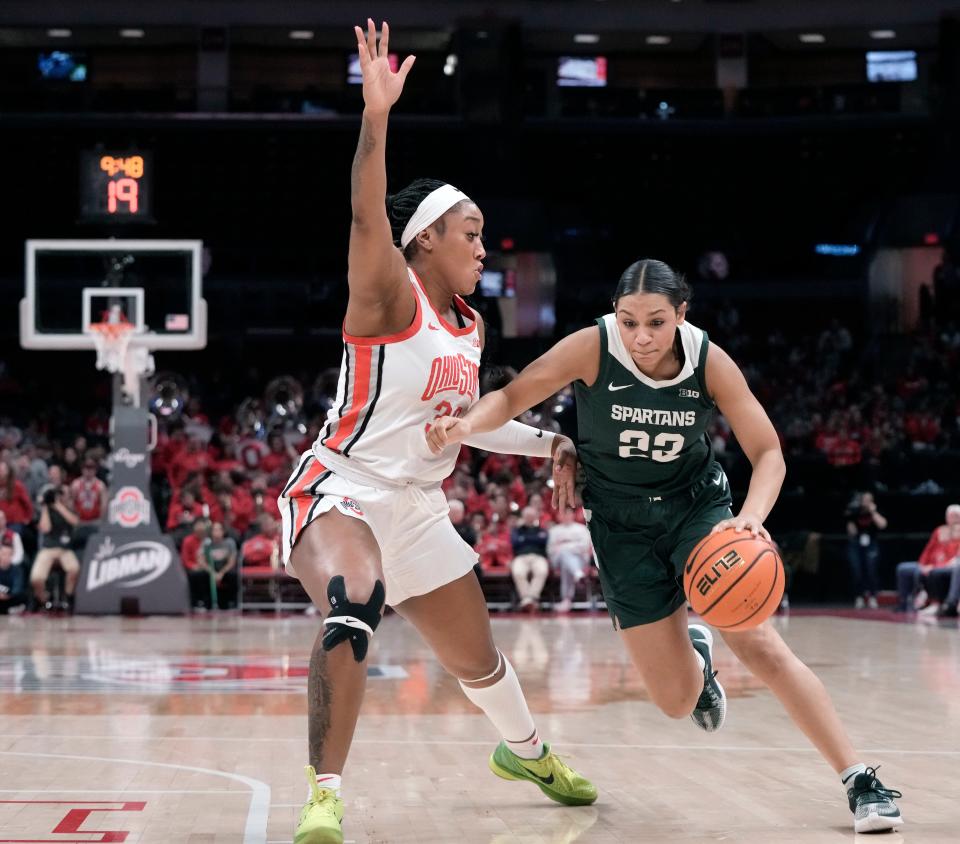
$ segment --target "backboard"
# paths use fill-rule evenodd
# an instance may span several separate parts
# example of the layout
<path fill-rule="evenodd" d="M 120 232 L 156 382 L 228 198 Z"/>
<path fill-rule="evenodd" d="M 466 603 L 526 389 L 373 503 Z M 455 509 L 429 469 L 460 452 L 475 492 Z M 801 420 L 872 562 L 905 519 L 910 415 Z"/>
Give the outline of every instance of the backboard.
<path fill-rule="evenodd" d="M 106 312 L 121 310 L 124 318 L 136 325 L 131 344 L 153 350 L 184 350 L 205 348 L 207 335 L 206 304 L 202 297 L 202 241 L 193 240 L 30 240 L 26 242 L 25 294 L 20 304 L 20 344 L 27 349 L 92 349 L 95 343 L 89 333 L 89 322 L 105 321 Z"/>

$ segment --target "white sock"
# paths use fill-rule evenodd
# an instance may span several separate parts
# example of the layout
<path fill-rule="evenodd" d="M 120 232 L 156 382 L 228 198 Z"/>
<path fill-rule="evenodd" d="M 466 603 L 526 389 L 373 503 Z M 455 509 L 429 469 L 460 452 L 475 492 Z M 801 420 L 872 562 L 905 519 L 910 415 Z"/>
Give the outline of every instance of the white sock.
<path fill-rule="evenodd" d="M 518 742 L 504 739 L 505 743 L 514 754 L 522 758 L 529 759 L 538 759 L 543 756 L 545 749 L 535 728 L 533 734 L 526 739 Z"/>
<path fill-rule="evenodd" d="M 842 784 L 845 789 L 849 789 L 853 786 L 854 780 L 857 774 L 864 773 L 866 770 L 866 765 L 862 763 L 858 763 L 841 772 L 840 776 Z"/>
<path fill-rule="evenodd" d="M 466 697 L 483 711 L 501 734 L 511 751 L 522 758 L 535 759 L 542 755 L 543 748 L 516 674 L 510 662 L 501 655 L 505 670 L 504 676 L 493 685 L 481 688 L 470 687 L 460 683 Z"/>
<path fill-rule="evenodd" d="M 318 773 L 316 779 L 318 786 L 323 789 L 328 789 L 334 791 L 337 796 L 341 796 L 341 789 L 342 779 L 341 775 L 326 773 L 322 774 Z M 309 796 L 312 796 L 312 791 Z"/>

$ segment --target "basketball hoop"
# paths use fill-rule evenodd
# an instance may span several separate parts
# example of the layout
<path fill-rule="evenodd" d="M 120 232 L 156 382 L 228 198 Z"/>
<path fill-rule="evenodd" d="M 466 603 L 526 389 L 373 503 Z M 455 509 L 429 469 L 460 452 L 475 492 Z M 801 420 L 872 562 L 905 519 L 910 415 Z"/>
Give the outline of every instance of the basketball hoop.
<path fill-rule="evenodd" d="M 128 322 L 95 322 L 88 325 L 89 332 L 93 339 L 97 354 L 96 368 L 100 370 L 106 370 L 112 373 L 123 371 L 129 343 L 134 331 L 135 326 Z"/>

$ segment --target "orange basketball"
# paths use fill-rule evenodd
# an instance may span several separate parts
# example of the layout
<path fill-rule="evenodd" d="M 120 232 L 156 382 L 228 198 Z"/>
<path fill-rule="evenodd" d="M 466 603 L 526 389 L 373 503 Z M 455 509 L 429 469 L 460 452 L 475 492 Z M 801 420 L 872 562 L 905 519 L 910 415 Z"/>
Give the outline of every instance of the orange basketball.
<path fill-rule="evenodd" d="M 685 593 L 691 606 L 708 624 L 721 630 L 745 630 L 758 626 L 773 613 L 781 601 L 785 585 L 785 575 L 782 560 L 774 545 L 761 537 L 754 538 L 748 531 L 737 532 L 732 527 L 715 534 L 708 535 L 693 550 L 685 565 L 683 583 Z"/>

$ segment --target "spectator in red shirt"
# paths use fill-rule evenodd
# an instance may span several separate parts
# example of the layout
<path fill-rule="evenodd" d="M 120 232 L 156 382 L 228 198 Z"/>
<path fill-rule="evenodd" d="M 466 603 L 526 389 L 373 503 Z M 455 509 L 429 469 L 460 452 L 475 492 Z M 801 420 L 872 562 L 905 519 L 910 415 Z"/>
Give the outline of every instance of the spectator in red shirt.
<path fill-rule="evenodd" d="M 208 536 L 208 521 L 198 517 L 192 524 L 192 530 L 184 538 L 180 547 L 180 556 L 188 577 L 192 607 L 205 607 L 209 602 L 210 591 L 209 584 L 209 573 L 205 567 L 200 564 L 200 556 L 204 542 Z"/>
<path fill-rule="evenodd" d="M 842 428 L 834 439 L 825 444 L 824 449 L 828 463 L 835 467 L 849 467 L 858 465 L 863 457 L 860 444 L 850 436 L 846 428 Z"/>
<path fill-rule="evenodd" d="M 177 537 L 182 537 L 192 530 L 194 522 L 204 518 L 203 506 L 198 500 L 193 490 L 184 487 L 171 504 L 169 511 L 166 525 L 167 531 L 175 534 L 175 542 Z"/>
<path fill-rule="evenodd" d="M 491 499 L 498 489 L 495 485 L 490 485 L 494 491 L 492 495 L 488 489 L 487 494 L 477 492 L 475 488 L 471 486 L 465 502 L 466 509 L 468 513 L 482 513 L 487 521 L 492 520 L 493 512 L 491 504 Z"/>
<path fill-rule="evenodd" d="M 15 476 L 11 464 L 5 460 L 0 460 L 0 508 L 6 516 L 8 528 L 18 533 L 22 531 L 23 527 L 31 522 L 34 516 L 34 507 L 26 488 Z"/>
<path fill-rule="evenodd" d="M 267 473 L 271 478 L 279 476 L 288 477 L 299 456 L 286 443 L 284 437 L 280 432 L 273 432 L 268 438 L 269 452 L 262 457 L 258 468 Z"/>
<path fill-rule="evenodd" d="M 186 449 L 174 455 L 170 462 L 169 469 L 169 477 L 170 483 L 174 490 L 179 490 L 186 482 L 189 476 L 193 474 L 204 474 L 210 466 L 210 457 L 199 437 L 191 436 L 188 441 Z"/>
<path fill-rule="evenodd" d="M 266 567 L 275 569 L 278 565 L 280 551 L 278 525 L 276 521 L 268 516 L 261 516 L 257 521 L 257 532 L 243 543 L 241 547 L 241 558 L 244 567 Z"/>
<path fill-rule="evenodd" d="M 173 427 L 168 433 L 161 430 L 158 434 L 158 440 L 157 445 L 151 453 L 151 469 L 154 474 L 167 475 L 169 481 L 174 460 L 186 447 L 185 433 L 181 427 Z"/>
<path fill-rule="evenodd" d="M 203 541 L 208 536 L 208 524 L 206 520 L 199 518 L 191 524 L 191 531 L 184 538 L 180 546 L 180 554 L 183 565 L 189 571 L 195 570 L 199 567 L 198 557 Z"/>
<path fill-rule="evenodd" d="M 258 517 L 263 514 L 269 516 L 275 520 L 281 520 L 278 499 L 286 479 L 282 482 L 271 486 L 265 473 L 258 472 L 251 481 L 249 490 L 253 500 L 255 513 Z"/>
<path fill-rule="evenodd" d="M 90 525 L 99 522 L 106 508 L 107 489 L 105 483 L 96 476 L 97 464 L 93 459 L 86 459 L 82 464 L 81 475 L 70 484 L 70 492 L 73 508 L 79 520 L 80 525 Z"/>
<path fill-rule="evenodd" d="M 505 494 L 499 492 L 490 501 L 490 507 L 492 511 L 492 520 L 498 522 L 509 529 L 511 520 L 511 515 L 514 510 Z"/>
<path fill-rule="evenodd" d="M 507 488 L 507 494 L 512 504 L 515 504 L 521 511 L 528 503 L 527 490 L 520 475 L 515 475 Z"/>
<path fill-rule="evenodd" d="M 509 530 L 505 522 L 501 523 L 495 522 L 487 523 L 485 519 L 474 550 L 478 553 L 481 568 L 484 574 L 509 574 L 513 553 Z"/>
<path fill-rule="evenodd" d="M 931 446 L 935 444 L 940 434 L 940 422 L 928 409 L 918 412 L 908 413 L 904 420 L 904 434 L 914 447 Z"/>
<path fill-rule="evenodd" d="M 927 603 L 926 580 L 931 571 L 951 565 L 960 555 L 960 504 L 951 504 L 946 511 L 946 523 L 936 528 L 932 533 L 928 542 L 917 561 L 898 563 L 896 570 L 898 597 L 897 611 L 902 612 L 910 609 L 909 602 L 921 585 L 920 593 L 915 597 L 919 609 Z"/>
<path fill-rule="evenodd" d="M 81 550 L 85 547 L 87 541 L 96 531 L 106 511 L 107 503 L 107 486 L 96 475 L 97 465 L 96 461 L 87 457 L 81 465 L 81 475 L 70 484 L 69 495 L 71 506 L 79 521 L 73 532 L 75 547 Z"/>

